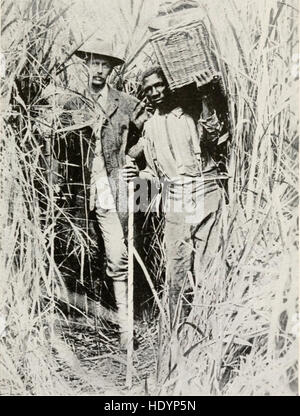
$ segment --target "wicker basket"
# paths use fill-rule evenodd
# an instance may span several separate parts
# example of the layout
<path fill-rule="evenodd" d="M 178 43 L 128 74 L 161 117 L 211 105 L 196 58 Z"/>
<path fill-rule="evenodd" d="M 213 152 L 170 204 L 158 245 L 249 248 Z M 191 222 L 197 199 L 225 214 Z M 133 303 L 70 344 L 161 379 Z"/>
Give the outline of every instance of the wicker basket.
<path fill-rule="evenodd" d="M 220 75 L 214 54 L 213 54 L 208 32 L 203 21 L 196 21 L 184 26 L 180 26 L 157 32 L 150 40 L 153 46 L 157 58 L 164 72 L 170 87 L 172 90 L 196 82 L 198 87 L 207 84 L 216 76 Z"/>

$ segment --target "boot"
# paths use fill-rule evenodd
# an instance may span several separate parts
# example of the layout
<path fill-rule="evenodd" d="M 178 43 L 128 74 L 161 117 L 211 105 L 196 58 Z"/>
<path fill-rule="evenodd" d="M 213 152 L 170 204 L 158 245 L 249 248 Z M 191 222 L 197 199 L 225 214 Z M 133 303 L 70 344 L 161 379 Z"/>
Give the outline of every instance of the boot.
<path fill-rule="evenodd" d="M 118 320 L 119 322 L 119 329 L 120 349 L 125 350 L 127 349 L 128 339 L 129 335 L 128 330 L 128 316 L 127 293 L 127 279 L 122 281 L 113 281 L 114 292 L 117 309 Z"/>

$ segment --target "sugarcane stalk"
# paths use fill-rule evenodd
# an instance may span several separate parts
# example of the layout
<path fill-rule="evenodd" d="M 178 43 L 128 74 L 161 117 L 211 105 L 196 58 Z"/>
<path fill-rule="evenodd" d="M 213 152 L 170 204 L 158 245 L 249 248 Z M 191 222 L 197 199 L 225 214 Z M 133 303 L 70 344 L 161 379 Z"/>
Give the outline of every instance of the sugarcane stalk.
<path fill-rule="evenodd" d="M 128 333 L 127 356 L 126 387 L 130 388 L 132 387 L 133 365 L 133 334 L 134 318 L 133 295 L 133 289 L 134 267 L 134 182 L 130 181 L 128 185 L 128 251 Z"/>

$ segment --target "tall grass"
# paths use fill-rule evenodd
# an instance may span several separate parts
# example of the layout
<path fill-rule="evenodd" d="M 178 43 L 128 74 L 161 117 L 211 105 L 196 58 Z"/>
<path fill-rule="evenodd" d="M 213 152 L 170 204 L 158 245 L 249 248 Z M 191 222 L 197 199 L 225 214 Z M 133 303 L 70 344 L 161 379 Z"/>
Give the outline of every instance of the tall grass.
<path fill-rule="evenodd" d="M 54 295 L 57 289 L 56 279 L 53 279 L 55 268 L 52 257 L 53 233 L 53 200 L 50 196 L 52 191 L 40 166 L 39 160 L 43 155 L 41 151 L 42 143 L 38 143 L 34 133 L 30 107 L 40 96 L 38 89 L 42 89 L 47 76 L 45 72 L 52 64 L 51 57 L 37 55 L 45 53 L 55 34 L 49 23 L 56 15 L 46 2 L 34 2 L 30 4 L 22 2 L 21 7 L 4 4 L 2 30 L 5 37 L 2 42 L 2 47 L 5 54 L 6 68 L 5 77 L 2 81 L 1 168 L 1 223 L 2 227 L 1 240 L 1 316 L 5 323 L 5 331 L 1 339 L 1 394 L 46 394 L 50 391 L 55 392 L 68 391 L 68 386 L 61 377 L 56 376 L 57 365 L 51 352 L 51 328 L 48 324 L 54 319 Z M 49 201 L 49 206 L 42 219 L 39 205 L 40 193 Z M 46 306 L 42 303 L 41 286 L 50 301 Z M 37 181 L 41 186 L 37 187 Z"/>
<path fill-rule="evenodd" d="M 162 394 L 229 395 L 260 395 L 291 394 L 296 392 L 298 337 L 297 331 L 298 273 L 298 229 L 297 216 L 298 194 L 298 126 L 297 93 L 298 69 L 293 66 L 293 55 L 298 53 L 297 2 L 278 3 L 274 0 L 248 0 L 244 1 L 200 1 L 204 11 L 211 24 L 220 63 L 224 71 L 232 128 L 231 152 L 228 162 L 229 180 L 229 205 L 223 207 L 222 224 L 222 246 L 211 265 L 198 279 L 199 285 L 193 288 L 194 298 L 187 324 L 181 327 L 173 346 L 173 370 L 159 377 L 151 393 Z M 63 70 L 63 64 L 85 32 L 75 33 L 74 24 L 79 29 L 78 11 L 83 10 L 83 24 L 102 17 L 108 30 L 115 29 L 115 43 L 122 46 L 130 63 L 118 76 L 132 94 L 138 90 L 136 79 L 143 66 L 151 64 L 153 57 L 148 47 L 141 49 L 146 38 L 146 22 L 150 12 L 149 2 L 137 1 L 104 2 L 101 10 L 91 1 L 84 10 L 78 1 L 75 8 L 66 9 L 71 3 L 41 0 L 29 0 L 18 3 L 3 1 L 2 24 L 2 48 L 6 61 L 6 73 L 1 85 L 2 104 L 1 145 L 1 320 L 5 326 L 0 335 L 0 394 L 16 395 L 25 394 L 80 394 L 84 382 L 92 392 L 105 393 L 106 381 L 100 378 L 97 383 L 85 374 L 67 344 L 58 339 L 56 324 L 59 311 L 55 300 L 65 296 L 61 273 L 54 258 L 57 218 L 63 217 L 68 225 L 69 237 L 75 240 L 75 253 L 79 259 L 90 249 L 91 243 L 86 234 L 56 201 L 52 181 L 51 140 L 64 95 L 52 94 L 62 88 L 69 93 L 76 83 L 76 65 Z M 154 235 L 155 256 L 151 264 L 146 264 L 150 273 L 162 273 L 164 254 L 160 239 Z M 53 110 L 42 126 L 36 115 L 37 107 L 44 104 L 45 91 L 49 93 Z M 70 373 L 82 379 L 77 391 L 69 384 Z M 164 357 L 158 354 L 157 361 L 162 361 Z"/>
<path fill-rule="evenodd" d="M 73 219 L 62 210 L 54 195 L 53 154 L 53 141 L 59 108 L 52 90 L 64 85 L 64 78 L 57 75 L 72 46 L 69 40 L 67 49 L 65 39 L 69 38 L 69 28 L 64 19 L 66 5 L 57 2 L 42 0 L 33 0 L 14 4 L 5 1 L 3 7 L 2 44 L 6 65 L 6 72 L 1 85 L 2 100 L 1 149 L 1 319 L 3 326 L 1 330 L 0 379 L 1 393 L 11 395 L 58 395 L 75 393 L 68 382 L 70 374 L 84 379 L 83 383 L 89 383 L 82 372 L 79 363 L 69 347 L 60 341 L 57 331 L 57 299 L 64 299 L 68 302 L 61 274 L 55 259 L 56 222 L 59 216 L 64 216 L 82 248 L 88 245 L 84 233 L 79 229 Z M 44 107 L 47 88 L 49 92 L 52 111 L 45 118 L 39 109 Z M 65 374 L 58 372 L 65 365 Z"/>

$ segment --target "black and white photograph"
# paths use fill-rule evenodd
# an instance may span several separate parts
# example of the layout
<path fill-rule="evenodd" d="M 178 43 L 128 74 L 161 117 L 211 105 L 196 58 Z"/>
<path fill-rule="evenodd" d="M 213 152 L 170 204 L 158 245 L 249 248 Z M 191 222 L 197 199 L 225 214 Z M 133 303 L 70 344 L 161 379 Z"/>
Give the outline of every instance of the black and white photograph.
<path fill-rule="evenodd" d="M 290 0 L 1 0 L 0 74 L 1 78 L 0 218 L 0 396 L 97 396 L 105 398 L 104 411 L 200 411 L 192 397 L 215 396 L 298 396 L 298 367 L 300 324 L 299 301 L 299 70 L 299 1 Z M 138 405 L 138 397 L 149 397 L 148 408 Z"/>

